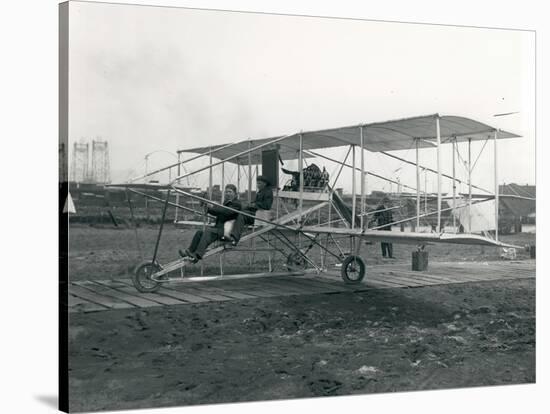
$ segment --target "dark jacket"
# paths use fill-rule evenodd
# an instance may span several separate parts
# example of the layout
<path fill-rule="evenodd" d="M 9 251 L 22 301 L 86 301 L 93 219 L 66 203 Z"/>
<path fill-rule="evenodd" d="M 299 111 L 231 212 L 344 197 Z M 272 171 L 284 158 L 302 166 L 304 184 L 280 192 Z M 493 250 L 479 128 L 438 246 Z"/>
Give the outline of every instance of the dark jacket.
<path fill-rule="evenodd" d="M 292 171 L 282 168 L 282 171 L 286 174 L 291 175 L 292 177 L 291 191 L 298 191 L 300 186 L 300 172 Z"/>
<path fill-rule="evenodd" d="M 232 220 L 237 218 L 238 213 L 232 211 L 219 206 L 214 206 L 208 209 L 208 213 L 216 217 L 215 227 L 222 229 L 226 221 Z M 239 211 L 241 210 L 241 202 L 237 199 L 232 200 L 223 202 L 223 205 Z"/>
<path fill-rule="evenodd" d="M 250 207 L 251 210 L 255 211 L 259 209 L 264 210 L 270 210 L 272 206 L 273 202 L 273 195 L 272 190 L 270 186 L 267 186 L 261 190 L 257 192 L 256 196 L 255 201 Z"/>
<path fill-rule="evenodd" d="M 393 216 L 391 210 L 385 210 L 387 208 L 383 205 L 377 206 L 377 210 L 384 210 L 386 211 L 379 211 L 374 214 L 374 218 L 377 222 L 378 227 L 379 226 L 384 226 L 379 228 L 379 230 L 391 230 L 391 225 L 389 224 L 393 222 Z"/>

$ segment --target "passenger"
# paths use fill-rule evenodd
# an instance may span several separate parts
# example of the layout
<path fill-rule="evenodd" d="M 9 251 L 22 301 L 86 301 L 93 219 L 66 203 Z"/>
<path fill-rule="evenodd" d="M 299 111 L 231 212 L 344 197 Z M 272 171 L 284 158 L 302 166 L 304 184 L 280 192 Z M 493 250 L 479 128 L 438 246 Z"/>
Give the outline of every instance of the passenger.
<path fill-rule="evenodd" d="M 255 201 L 242 211 L 255 216 L 257 210 L 270 210 L 273 203 L 273 194 L 271 184 L 267 178 L 260 175 L 257 179 L 257 191 Z M 239 214 L 231 232 L 231 244 L 235 246 L 238 242 L 244 229 L 245 225 L 250 225 L 254 224 L 254 218 Z"/>
<path fill-rule="evenodd" d="M 208 206 L 207 213 L 215 216 L 216 220 L 215 225 L 206 227 L 205 230 L 198 230 L 195 234 L 188 249 L 183 252 L 179 250 L 180 256 L 190 258 L 193 263 L 199 261 L 204 255 L 208 246 L 214 242 L 223 238 L 224 232 L 224 227 L 225 223 L 231 220 L 235 220 L 239 215 L 238 213 L 219 206 L 215 206 L 211 204 L 207 204 Z M 224 201 L 223 206 L 231 208 L 235 210 L 241 210 L 241 204 L 237 197 L 237 190 L 235 185 L 231 184 L 227 184 L 224 193 Z"/>

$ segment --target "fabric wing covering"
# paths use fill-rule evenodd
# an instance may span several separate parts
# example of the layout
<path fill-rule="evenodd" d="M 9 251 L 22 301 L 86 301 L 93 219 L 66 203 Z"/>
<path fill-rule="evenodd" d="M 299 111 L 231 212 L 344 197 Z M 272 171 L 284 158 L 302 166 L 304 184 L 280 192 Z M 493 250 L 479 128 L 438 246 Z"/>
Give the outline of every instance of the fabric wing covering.
<path fill-rule="evenodd" d="M 468 205 L 467 199 L 462 197 L 457 197 L 456 202 L 457 208 L 452 209 L 452 214 L 458 219 L 458 224 L 462 224 L 465 233 L 480 233 L 496 229 L 495 214 L 495 200 L 490 200 L 480 203 L 472 204 L 470 209 Z M 453 201 L 446 200 L 449 207 L 453 207 Z"/>
<path fill-rule="evenodd" d="M 374 123 L 313 131 L 299 132 L 290 135 L 243 141 L 227 146 L 227 144 L 189 149 L 178 151 L 187 153 L 208 154 L 211 150 L 214 158 L 244 165 L 249 163 L 248 150 L 263 145 L 251 153 L 250 160 L 252 164 L 261 164 L 261 151 L 279 145 L 279 152 L 281 159 L 297 159 L 300 146 L 299 139 L 300 133 L 303 138 L 304 157 L 312 157 L 306 150 L 312 150 L 352 145 L 361 146 L 361 128 L 363 133 L 364 147 L 371 152 L 405 150 L 412 148 L 418 139 L 419 148 L 430 148 L 435 146 L 436 140 L 436 121 L 439 116 L 440 124 L 440 135 L 442 143 L 451 143 L 454 139 L 458 142 L 492 139 L 496 128 L 468 118 L 457 116 L 441 116 L 436 114 Z M 499 130 L 497 139 L 521 137 L 505 131 Z"/>

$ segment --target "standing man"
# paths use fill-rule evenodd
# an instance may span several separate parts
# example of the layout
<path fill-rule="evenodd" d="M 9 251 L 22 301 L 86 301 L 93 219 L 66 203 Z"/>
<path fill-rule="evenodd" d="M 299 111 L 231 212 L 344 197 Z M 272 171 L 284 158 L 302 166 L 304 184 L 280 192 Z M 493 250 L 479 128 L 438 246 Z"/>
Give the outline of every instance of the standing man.
<path fill-rule="evenodd" d="M 234 220 L 239 216 L 239 214 L 224 207 L 228 207 L 237 210 L 241 210 L 241 204 L 237 197 L 237 190 L 235 185 L 231 184 L 227 184 L 224 193 L 224 200 L 223 207 L 217 206 L 207 203 L 207 213 L 216 217 L 216 221 L 214 226 L 207 226 L 204 231 L 200 229 L 196 232 L 188 249 L 183 252 L 179 250 L 180 256 L 190 258 L 193 263 L 198 262 L 204 255 L 208 246 L 217 240 L 223 239 L 224 231 L 224 225 L 227 221 Z"/>
<path fill-rule="evenodd" d="M 283 173 L 287 174 L 292 176 L 292 178 L 289 190 L 292 191 L 299 191 L 300 183 L 300 172 L 298 171 L 291 171 L 284 168 L 282 168 Z M 305 170 L 304 172 L 304 183 L 305 181 Z"/>
<path fill-rule="evenodd" d="M 271 184 L 267 178 L 261 175 L 259 175 L 256 182 L 257 186 L 257 190 L 255 200 L 247 207 L 243 211 L 254 216 L 257 210 L 270 210 L 273 203 L 273 194 Z M 241 214 L 237 218 L 231 233 L 231 241 L 232 245 L 236 245 L 240 239 L 243 230 L 245 225 L 250 225 L 254 224 L 254 219 L 250 217 Z"/>
<path fill-rule="evenodd" d="M 391 211 L 386 206 L 390 204 L 388 198 L 384 197 L 379 205 L 376 209 L 376 213 L 374 214 L 374 218 L 379 226 L 378 230 L 387 231 L 391 231 L 391 224 L 393 221 L 393 216 Z M 393 258 L 393 247 L 392 243 L 383 242 L 381 243 L 382 255 L 384 257 Z"/>

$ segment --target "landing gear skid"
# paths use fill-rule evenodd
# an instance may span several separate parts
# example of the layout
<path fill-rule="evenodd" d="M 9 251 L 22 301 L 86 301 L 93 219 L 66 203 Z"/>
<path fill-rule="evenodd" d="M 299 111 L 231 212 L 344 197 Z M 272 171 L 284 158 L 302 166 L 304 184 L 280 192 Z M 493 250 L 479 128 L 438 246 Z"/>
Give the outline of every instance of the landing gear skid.
<path fill-rule="evenodd" d="M 344 281 L 348 284 L 355 284 L 360 283 L 363 279 L 366 273 L 366 267 L 364 262 L 360 256 L 350 255 L 345 258 L 342 264 L 341 269 L 341 276 Z"/>

